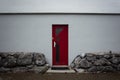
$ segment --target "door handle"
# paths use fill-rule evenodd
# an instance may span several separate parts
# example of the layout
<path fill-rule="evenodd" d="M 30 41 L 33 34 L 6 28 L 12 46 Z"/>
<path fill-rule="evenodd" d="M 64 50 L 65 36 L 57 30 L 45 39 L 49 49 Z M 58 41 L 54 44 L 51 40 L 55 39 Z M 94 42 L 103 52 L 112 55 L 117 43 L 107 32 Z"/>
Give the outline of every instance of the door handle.
<path fill-rule="evenodd" d="M 54 40 L 54 47 L 56 47 L 56 42 Z"/>

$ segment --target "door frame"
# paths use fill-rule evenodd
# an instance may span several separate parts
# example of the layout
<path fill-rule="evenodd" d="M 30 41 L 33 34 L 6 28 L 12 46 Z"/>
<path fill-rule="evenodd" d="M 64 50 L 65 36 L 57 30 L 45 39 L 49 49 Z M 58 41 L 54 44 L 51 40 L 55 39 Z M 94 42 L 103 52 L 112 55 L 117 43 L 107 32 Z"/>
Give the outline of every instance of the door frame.
<path fill-rule="evenodd" d="M 69 65 L 69 25 L 68 24 L 52 24 L 52 64 L 53 66 L 55 65 L 53 63 L 54 61 L 53 61 L 53 47 L 54 47 L 54 41 L 53 41 L 53 26 L 64 26 L 67 27 L 67 29 L 68 30 L 67 33 L 68 35 L 67 36 L 68 37 L 67 42 L 68 43 L 67 46 L 68 49 L 67 50 L 68 50 L 68 53 L 67 53 L 67 64 L 64 65 L 67 66 Z M 59 65 L 59 66 L 63 66 L 63 65 Z M 58 66 L 58 65 L 57 65 Z"/>

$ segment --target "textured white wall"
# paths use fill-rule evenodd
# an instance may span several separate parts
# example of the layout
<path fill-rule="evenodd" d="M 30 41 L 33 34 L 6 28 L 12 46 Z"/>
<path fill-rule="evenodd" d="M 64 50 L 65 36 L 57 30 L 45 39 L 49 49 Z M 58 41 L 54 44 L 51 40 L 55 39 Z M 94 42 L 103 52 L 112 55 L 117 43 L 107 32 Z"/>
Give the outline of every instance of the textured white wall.
<path fill-rule="evenodd" d="M 120 13 L 120 0 L 0 0 L 0 13 L 8 12 L 9 13 L 15 12 L 16 13 L 29 12 L 27 13 L 32 12 L 59 12 L 70 13 L 68 12 L 77 13 Z"/>
<path fill-rule="evenodd" d="M 24 51 L 29 52 L 33 51 L 37 52 L 41 52 L 45 54 L 50 64 L 52 61 L 52 31 L 52 24 L 69 24 L 69 63 L 71 63 L 71 62 L 76 55 L 81 54 L 87 52 L 91 52 L 108 51 L 110 50 L 115 51 L 120 51 L 120 16 L 118 15 L 0 15 L 0 51 Z"/>

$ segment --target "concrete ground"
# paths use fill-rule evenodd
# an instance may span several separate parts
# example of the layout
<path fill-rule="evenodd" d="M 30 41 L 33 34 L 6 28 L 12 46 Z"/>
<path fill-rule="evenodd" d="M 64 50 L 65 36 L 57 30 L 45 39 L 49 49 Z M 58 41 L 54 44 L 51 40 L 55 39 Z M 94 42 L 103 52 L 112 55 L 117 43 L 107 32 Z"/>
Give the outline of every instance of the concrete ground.
<path fill-rule="evenodd" d="M 13 74 L 9 73 L 0 73 L 0 80 L 120 80 L 120 73 L 47 73 L 43 74 L 33 73 L 28 72 L 26 73 L 13 73 L 15 74 L 11 73 Z"/>

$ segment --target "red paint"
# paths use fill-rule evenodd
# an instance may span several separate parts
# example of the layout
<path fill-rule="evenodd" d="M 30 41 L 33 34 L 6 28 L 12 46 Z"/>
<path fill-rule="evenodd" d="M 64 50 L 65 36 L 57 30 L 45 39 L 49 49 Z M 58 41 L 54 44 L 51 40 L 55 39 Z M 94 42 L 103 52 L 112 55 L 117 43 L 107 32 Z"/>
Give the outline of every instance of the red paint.
<path fill-rule="evenodd" d="M 52 60 L 52 64 L 55 65 L 68 65 L 68 25 L 52 25 L 52 58 L 53 56 Z M 59 61 L 57 60 L 56 59 L 57 54 L 56 49 L 55 43 L 59 45 Z M 59 31 L 59 34 L 56 34 L 56 29 L 63 29 Z"/>

